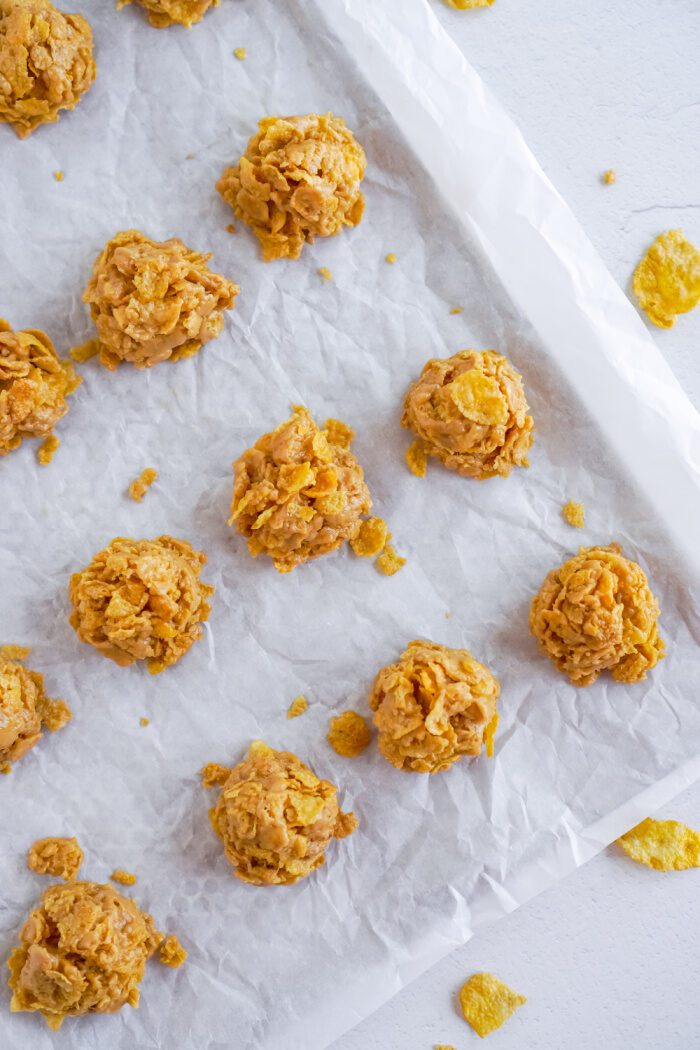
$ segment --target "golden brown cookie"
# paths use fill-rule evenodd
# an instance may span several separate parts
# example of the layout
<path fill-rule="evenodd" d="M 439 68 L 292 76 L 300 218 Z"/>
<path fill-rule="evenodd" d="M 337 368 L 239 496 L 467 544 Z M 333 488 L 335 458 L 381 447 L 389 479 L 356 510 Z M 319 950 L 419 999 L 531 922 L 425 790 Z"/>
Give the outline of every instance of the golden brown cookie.
<path fill-rule="evenodd" d="M 311 114 L 303 116 L 265 118 L 260 121 L 258 133 L 250 139 L 246 151 L 237 165 L 226 169 L 216 185 L 219 192 L 238 217 L 249 225 L 259 240 L 264 260 L 299 257 L 305 243 L 312 243 L 316 237 L 334 236 L 345 226 L 353 227 L 359 224 L 364 210 L 364 199 L 360 189 L 366 166 L 365 153 L 343 121 L 329 113 L 325 115 Z"/>
<path fill-rule="evenodd" d="M 586 686 L 596 681 L 601 672 L 609 670 L 616 681 L 630 683 L 641 681 L 664 655 L 664 644 L 658 633 L 659 604 L 651 591 L 645 573 L 638 564 L 624 557 L 618 544 L 603 547 L 581 548 L 578 554 L 548 574 L 531 606 L 530 629 L 543 651 L 574 685 Z"/>
<path fill-rule="evenodd" d="M 20 138 L 26 137 L 40 125 L 57 121 L 61 110 L 74 108 L 95 79 L 96 67 L 94 62 L 92 32 L 89 24 L 81 15 L 63 13 L 47 0 L 0 0 L 0 121 L 10 124 Z"/>
<path fill-rule="evenodd" d="M 222 786 L 219 799 L 210 812 L 212 826 L 223 842 L 226 855 L 238 879 L 258 885 L 274 885 L 291 884 L 308 875 L 325 863 L 325 853 L 333 838 L 343 838 L 352 833 L 359 823 L 353 813 L 342 813 L 338 804 L 336 787 L 328 781 L 321 780 L 292 753 L 273 750 L 261 741 L 251 743 L 247 757 L 232 770 Z"/>
<path fill-rule="evenodd" d="M 43 676 L 24 667 L 20 659 L 5 655 L 0 649 L 0 772 L 9 773 L 13 762 L 17 761 L 40 740 L 44 728 L 54 731 L 65 725 L 71 719 L 71 711 L 65 701 L 47 698 L 44 688 Z"/>
<path fill-rule="evenodd" d="M 204 553 L 193 549 L 189 543 L 166 535 L 153 540 L 138 540 L 118 537 L 95 556 L 89 566 L 71 577 L 70 596 L 73 607 L 70 622 L 81 640 L 90 644 L 119 665 L 127 666 L 138 660 L 145 660 L 150 673 L 157 673 L 177 662 L 202 635 L 202 623 L 208 619 L 210 611 L 209 599 L 215 589 L 198 578 L 207 559 Z"/>
<path fill-rule="evenodd" d="M 148 368 L 160 362 L 191 356 L 222 331 L 225 311 L 233 308 L 239 287 L 228 279 L 210 270 L 206 264 L 212 256 L 196 253 L 176 237 L 161 243 L 154 241 L 138 230 L 128 230 L 117 234 L 105 247 L 94 263 L 92 274 L 82 298 L 89 306 L 98 334 L 100 361 L 112 370 L 122 361 L 130 362 L 138 368 Z"/>
<path fill-rule="evenodd" d="M 411 772 L 434 773 L 447 769 L 462 757 L 479 755 L 488 739 L 489 730 L 498 716 L 496 706 L 500 691 L 500 684 L 488 667 L 476 661 L 467 650 L 447 648 L 434 642 L 411 641 L 399 660 L 381 669 L 375 679 L 369 697 L 369 706 L 375 712 L 374 723 L 379 731 L 378 744 L 381 754 L 398 769 Z"/>
<path fill-rule="evenodd" d="M 482 479 L 498 476 L 507 477 L 514 466 L 528 466 L 527 454 L 533 439 L 533 421 L 529 413 L 522 380 L 506 357 L 493 351 L 464 350 L 447 359 L 433 359 L 427 362 L 419 378 L 409 390 L 405 398 L 402 425 L 414 432 L 421 445 L 409 450 L 408 462 L 413 472 L 421 476 L 425 473 L 425 456 L 435 456 L 449 469 L 471 478 Z"/>

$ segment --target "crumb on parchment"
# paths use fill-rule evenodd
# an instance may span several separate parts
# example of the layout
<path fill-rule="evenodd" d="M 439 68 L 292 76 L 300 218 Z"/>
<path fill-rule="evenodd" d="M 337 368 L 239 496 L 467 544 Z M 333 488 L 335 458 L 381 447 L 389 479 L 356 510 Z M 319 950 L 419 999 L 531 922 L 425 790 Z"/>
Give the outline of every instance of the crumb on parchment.
<path fill-rule="evenodd" d="M 153 468 L 145 468 L 138 478 L 134 479 L 130 484 L 128 490 L 128 494 L 132 500 L 140 502 L 158 477 L 158 472 Z"/>
<path fill-rule="evenodd" d="M 137 876 L 134 874 L 121 869 L 115 869 L 110 876 L 111 880 L 121 885 L 130 886 L 134 885 L 137 881 Z"/>
<path fill-rule="evenodd" d="M 377 568 L 383 575 L 392 576 L 398 572 L 406 563 L 407 559 L 399 555 L 391 543 L 387 543 L 383 551 L 377 558 L 375 564 Z"/>
<path fill-rule="evenodd" d="M 491 973 L 476 973 L 467 980 L 459 991 L 459 999 L 464 1018 L 476 1032 L 482 1038 L 499 1028 L 527 1001 L 525 997 L 515 992 Z"/>
<path fill-rule="evenodd" d="M 388 264 L 392 265 L 397 262 L 397 257 L 396 253 L 391 252 L 386 255 L 385 260 Z"/>
<path fill-rule="evenodd" d="M 188 953 L 175 935 L 171 934 L 166 936 L 159 949 L 159 960 L 162 964 L 171 968 L 178 968 L 187 960 Z"/>
<path fill-rule="evenodd" d="M 614 170 L 609 169 L 602 173 L 601 179 L 603 183 L 607 185 L 613 185 L 616 181 L 617 176 Z"/>
<path fill-rule="evenodd" d="M 458 315 L 463 313 L 464 308 L 460 306 L 455 306 L 450 309 L 450 314 L 453 315 Z"/>
<path fill-rule="evenodd" d="M 409 469 L 414 475 L 421 478 L 425 476 L 427 469 L 427 462 L 428 458 L 426 448 L 421 440 L 417 439 L 409 445 L 406 451 L 406 462 Z"/>
<path fill-rule="evenodd" d="M 53 172 L 53 177 L 55 181 L 59 183 L 63 181 L 65 177 L 65 173 L 61 170 L 57 170 Z"/>
<path fill-rule="evenodd" d="M 139 721 L 139 723 L 141 727 L 145 727 L 149 725 L 150 724 L 150 720 L 149 719 L 145 717 L 141 717 Z"/>
<path fill-rule="evenodd" d="M 337 753 L 343 757 L 356 757 L 365 751 L 371 741 L 371 731 L 367 722 L 357 711 L 347 710 L 331 719 L 327 737 L 329 743 Z"/>
<path fill-rule="evenodd" d="M 308 708 L 309 704 L 307 698 L 303 695 L 299 695 L 293 700 L 288 709 L 287 714 L 287 718 L 290 719 L 298 717 L 304 713 Z"/>
<path fill-rule="evenodd" d="M 571 526 L 577 528 L 583 528 L 585 524 L 585 508 L 583 503 L 570 500 L 563 507 L 561 512 L 564 519 Z"/>
<path fill-rule="evenodd" d="M 44 466 L 50 464 L 56 452 L 60 445 L 60 440 L 54 434 L 47 436 L 38 448 L 36 453 L 39 464 Z"/>
<path fill-rule="evenodd" d="M 36 873 L 56 877 L 60 877 L 67 881 L 75 878 L 83 860 L 83 853 L 76 838 L 56 837 L 47 837 L 38 840 L 30 847 L 27 857 L 27 867 Z"/>
<path fill-rule="evenodd" d="M 234 223 L 229 223 L 225 228 L 227 233 L 231 234 L 235 234 L 236 232 L 236 227 Z"/>
<path fill-rule="evenodd" d="M 237 60 L 247 60 L 248 54 L 246 47 L 238 47 L 234 49 L 233 53 Z"/>
<path fill-rule="evenodd" d="M 230 768 L 220 764 L 212 762 L 205 765 L 200 772 L 202 786 L 206 788 L 211 788 L 217 786 L 221 786 L 226 780 L 231 772 Z"/>
<path fill-rule="evenodd" d="M 325 283 L 332 281 L 332 271 L 326 267 L 322 267 L 318 269 L 318 273 L 322 278 Z"/>

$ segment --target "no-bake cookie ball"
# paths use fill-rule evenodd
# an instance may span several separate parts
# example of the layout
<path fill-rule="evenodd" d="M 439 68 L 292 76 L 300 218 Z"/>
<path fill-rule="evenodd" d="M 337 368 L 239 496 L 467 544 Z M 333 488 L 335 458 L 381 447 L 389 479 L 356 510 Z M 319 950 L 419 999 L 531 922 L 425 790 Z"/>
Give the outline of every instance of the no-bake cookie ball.
<path fill-rule="evenodd" d="M 67 1016 L 114 1012 L 126 1004 L 136 1008 L 139 1001 L 139 984 L 144 975 L 146 963 L 162 939 L 149 915 L 109 885 L 86 882 L 71 882 L 65 885 L 53 885 L 45 891 L 38 906 L 30 913 L 20 932 L 20 946 L 14 949 L 9 960 L 12 1011 L 40 1011 L 51 1029 L 58 1030 Z"/>
<path fill-rule="evenodd" d="M 475 660 L 467 650 L 450 648 L 431 642 L 418 640 L 410 643 L 398 661 L 381 669 L 375 679 L 369 697 L 369 706 L 374 712 L 374 722 L 379 732 L 378 744 L 381 754 L 398 769 L 411 772 L 436 773 L 448 768 L 462 757 L 479 755 L 485 743 L 489 751 L 497 723 L 497 701 L 500 691 L 499 683 L 489 668 Z"/>
<path fill-rule="evenodd" d="M 476 479 L 484 479 L 499 475 L 506 478 L 514 466 L 528 466 L 527 455 L 533 439 L 533 421 L 530 415 L 521 377 L 506 357 L 494 351 L 464 350 L 447 359 L 431 359 L 425 366 L 419 378 L 407 392 L 401 424 L 415 433 L 424 455 L 438 457 L 448 469 Z"/>
<path fill-rule="evenodd" d="M 72 109 L 91 85 L 96 75 L 91 27 L 81 15 L 63 13 L 46 0 L 0 0 L 0 121 L 10 124 L 21 139 L 27 136 L 40 125 L 57 121 L 61 109 Z"/>
<path fill-rule="evenodd" d="M 77 377 L 71 362 L 59 358 L 49 337 L 40 330 L 13 331 L 7 322 L 0 319 L 0 457 L 17 448 L 24 437 L 46 437 L 68 410 L 67 398 L 83 381 Z"/>
<path fill-rule="evenodd" d="M 210 611 L 208 600 L 215 589 L 198 578 L 207 559 L 204 553 L 193 549 L 189 543 L 166 535 L 153 540 L 115 539 L 94 557 L 89 566 L 71 577 L 70 596 L 73 607 L 70 622 L 81 640 L 90 644 L 119 665 L 125 666 L 144 659 L 151 674 L 157 673 L 177 662 L 202 635 L 202 623 L 208 619 Z"/>
<path fill-rule="evenodd" d="M 0 648 L 0 772 L 9 773 L 12 763 L 18 760 L 40 740 L 44 728 L 54 731 L 65 725 L 71 719 L 71 711 L 64 701 L 51 699 L 45 695 L 43 676 L 24 667 L 19 657 L 28 651 L 9 646 L 8 651 L 17 650 L 18 656 L 12 659 Z"/>
<path fill-rule="evenodd" d="M 306 408 L 296 405 L 292 416 L 273 431 L 264 435 L 234 462 L 234 485 L 230 524 L 235 523 L 238 531 L 248 538 L 248 548 L 254 557 L 262 553 L 270 556 L 279 572 L 288 572 L 298 565 L 334 550 L 353 537 L 359 528 L 361 515 L 370 512 L 371 498 L 361 468 L 348 446 L 353 433 L 334 420 L 328 420 L 324 429 L 320 430 Z"/>
<path fill-rule="evenodd" d="M 150 24 L 156 28 L 166 28 L 173 24 L 179 24 L 189 28 L 201 21 L 203 17 L 210 8 L 219 6 L 220 0 L 118 0 L 117 7 L 121 8 L 135 2 L 146 10 Z"/>
<path fill-rule="evenodd" d="M 261 741 L 251 743 L 247 757 L 232 770 L 222 786 L 219 799 L 210 812 L 212 826 L 223 842 L 226 856 L 239 880 L 259 885 L 278 885 L 294 883 L 310 874 L 325 862 L 325 852 L 334 838 L 343 838 L 352 833 L 359 824 L 354 814 L 341 812 L 337 799 L 337 789 L 332 783 L 318 778 L 312 770 L 291 753 L 273 750 Z"/>
<path fill-rule="evenodd" d="M 128 230 L 117 234 L 105 247 L 94 263 L 92 275 L 83 295 L 83 301 L 90 306 L 92 318 L 98 331 L 100 359 L 103 365 L 114 370 L 124 360 L 140 368 L 147 368 L 166 360 L 174 360 L 193 355 L 205 344 L 219 335 L 224 325 L 224 311 L 232 308 L 240 288 L 228 279 L 210 270 L 206 264 L 212 255 L 202 255 L 190 249 L 178 238 L 156 243 L 138 230 Z"/>
<path fill-rule="evenodd" d="M 314 241 L 315 237 L 334 236 L 345 226 L 353 227 L 359 224 L 364 210 L 364 199 L 360 189 L 366 166 L 365 153 L 341 118 L 325 115 L 310 114 L 303 116 L 265 118 L 260 121 L 258 133 L 250 139 L 245 153 L 236 166 L 227 168 L 217 183 L 217 189 L 239 218 L 248 224 L 258 238 L 265 261 L 283 258 L 298 259 L 305 243 Z"/>
<path fill-rule="evenodd" d="M 659 604 L 649 587 L 646 575 L 639 565 L 623 556 L 619 545 L 613 544 L 603 547 L 581 548 L 577 555 L 549 573 L 531 606 L 530 629 L 543 651 L 575 685 L 586 686 L 594 683 L 602 671 L 609 670 L 616 681 L 628 683 L 640 682 L 664 655 L 664 644 L 658 633 Z"/>

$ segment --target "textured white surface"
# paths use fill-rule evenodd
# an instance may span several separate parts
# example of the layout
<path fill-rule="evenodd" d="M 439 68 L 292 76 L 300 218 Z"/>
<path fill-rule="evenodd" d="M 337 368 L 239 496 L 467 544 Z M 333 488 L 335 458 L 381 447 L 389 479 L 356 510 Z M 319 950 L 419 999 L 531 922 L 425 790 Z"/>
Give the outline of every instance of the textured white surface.
<path fill-rule="evenodd" d="M 592 1 L 558 0 L 556 4 L 537 5 L 519 0 L 499 0 L 492 8 L 474 12 L 439 11 L 466 55 L 517 121 L 528 144 L 585 228 L 619 283 L 626 289 L 639 254 L 660 230 L 680 226 L 695 243 L 700 243 L 700 94 L 696 59 L 700 48 L 700 11 L 695 0 L 659 4 L 653 0 Z M 697 960 L 700 937 L 700 871 L 661 875 L 631 863 L 610 849 L 556 887 L 459 949 L 335 1045 L 333 1050 L 427 1050 L 438 1041 L 462 1049 L 479 1041 L 457 1014 L 455 992 L 469 972 L 492 969 L 530 1000 L 487 1044 L 497 1050 L 588 1049 L 594 1040 L 609 1050 L 648 1049 L 697 1045 Z M 696 405 L 700 406 L 700 311 L 680 319 L 673 331 L 656 333 L 657 342 Z M 700 786 L 694 787 L 662 814 L 700 825 Z M 618 182 L 604 187 L 598 177 L 609 166 L 617 170 Z"/>

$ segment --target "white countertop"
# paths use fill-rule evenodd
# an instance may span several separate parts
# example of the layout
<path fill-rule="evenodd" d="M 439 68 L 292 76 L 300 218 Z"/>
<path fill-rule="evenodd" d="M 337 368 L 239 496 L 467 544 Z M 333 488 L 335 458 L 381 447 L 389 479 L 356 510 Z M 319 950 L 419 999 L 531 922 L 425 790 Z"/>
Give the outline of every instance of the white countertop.
<path fill-rule="evenodd" d="M 700 245 L 700 16 L 698 0 L 548 0 L 499 0 L 488 9 L 454 13 L 435 0 L 436 10 L 473 65 L 516 120 L 534 154 L 582 224 L 618 282 L 628 290 L 632 271 L 647 245 L 663 229 L 681 227 L 693 242 Z M 608 1050 L 650 1050 L 700 1046 L 697 979 L 700 942 L 700 870 L 663 875 L 634 864 L 612 847 L 561 883 L 452 954 L 334 1045 L 332 1050 L 429 1050 L 436 1043 L 452 1044 L 459 1050 L 479 1043 L 459 1014 L 455 994 L 463 980 L 474 971 L 491 970 L 528 998 L 528 1003 L 488 1041 L 493 1050 L 587 1050 L 596 1043 Z M 669 331 L 654 330 L 655 339 L 695 404 L 700 409 L 700 307 Z M 700 785 L 693 787 L 660 814 L 700 826 Z M 617 184 L 608 188 L 599 179 L 606 168 L 617 171 Z"/>

